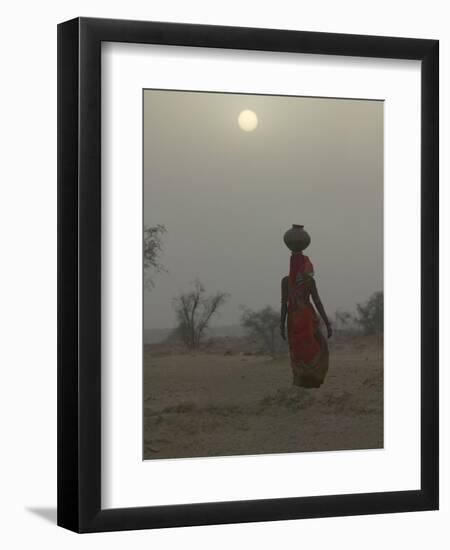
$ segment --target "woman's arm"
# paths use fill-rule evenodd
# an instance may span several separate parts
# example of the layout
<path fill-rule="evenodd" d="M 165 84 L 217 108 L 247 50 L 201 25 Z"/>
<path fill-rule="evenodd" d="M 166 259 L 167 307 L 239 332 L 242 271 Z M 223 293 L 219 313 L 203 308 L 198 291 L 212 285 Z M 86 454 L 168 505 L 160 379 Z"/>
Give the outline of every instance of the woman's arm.
<path fill-rule="evenodd" d="M 313 301 L 316 308 L 323 320 L 326 326 L 327 330 L 327 334 L 328 338 L 332 336 L 332 331 L 331 324 L 328 318 L 323 305 L 320 298 L 315 281 L 311 277 L 311 296 Z"/>

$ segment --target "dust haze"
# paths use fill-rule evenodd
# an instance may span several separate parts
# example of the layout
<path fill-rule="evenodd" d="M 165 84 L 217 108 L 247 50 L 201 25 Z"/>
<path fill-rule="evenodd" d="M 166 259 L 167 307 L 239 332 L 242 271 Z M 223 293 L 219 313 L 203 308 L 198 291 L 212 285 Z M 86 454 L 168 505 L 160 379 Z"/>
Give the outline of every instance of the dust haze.
<path fill-rule="evenodd" d="M 378 101 L 146 90 L 144 96 L 144 225 L 164 224 L 168 232 L 163 236 L 161 261 L 167 271 L 154 275 L 155 289 L 144 292 L 144 329 L 170 328 L 176 324 L 171 300 L 198 277 L 209 292 L 224 291 L 231 296 L 211 326 L 239 324 L 241 304 L 256 309 L 269 305 L 278 309 L 280 301 L 280 280 L 288 272 L 289 253 L 282 241 L 283 233 L 294 223 L 303 224 L 313 239 L 306 252 L 314 265 L 318 289 L 331 319 L 336 309 L 354 309 L 355 303 L 366 300 L 371 293 L 383 288 L 383 103 Z M 252 133 L 241 130 L 238 124 L 239 113 L 245 109 L 255 111 L 259 125 Z"/>

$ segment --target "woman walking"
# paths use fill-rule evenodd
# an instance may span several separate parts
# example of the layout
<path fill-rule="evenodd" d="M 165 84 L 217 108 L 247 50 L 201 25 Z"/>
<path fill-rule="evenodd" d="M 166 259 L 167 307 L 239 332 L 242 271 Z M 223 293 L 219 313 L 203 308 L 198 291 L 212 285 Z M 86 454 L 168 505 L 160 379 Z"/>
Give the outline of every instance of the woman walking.
<path fill-rule="evenodd" d="M 318 388 L 324 381 L 329 367 L 329 354 L 327 342 L 320 329 L 318 316 L 311 302 L 311 299 L 325 324 L 328 338 L 332 335 L 331 326 L 318 293 L 314 277 L 313 265 L 308 257 L 303 254 L 303 250 L 310 244 L 310 238 L 303 225 L 294 225 L 284 234 L 284 242 L 291 252 L 289 276 L 282 278 L 281 307 L 281 336 L 286 339 L 285 327 L 287 318 L 287 334 L 294 385 L 309 388 Z"/>

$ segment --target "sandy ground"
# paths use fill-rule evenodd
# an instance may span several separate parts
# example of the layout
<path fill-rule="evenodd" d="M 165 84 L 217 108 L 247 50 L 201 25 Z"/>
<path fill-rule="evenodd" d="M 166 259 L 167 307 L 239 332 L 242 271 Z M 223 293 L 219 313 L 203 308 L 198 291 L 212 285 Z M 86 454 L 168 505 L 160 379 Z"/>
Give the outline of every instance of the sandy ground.
<path fill-rule="evenodd" d="M 144 458 L 149 459 L 333 450 L 383 448 L 383 386 L 382 343 L 376 339 L 358 338 L 350 341 L 332 344 L 330 351 L 330 368 L 325 382 L 320 389 L 305 389 L 292 386 L 290 365 L 287 357 L 274 360 L 263 356 L 229 355 L 205 353 L 167 354 L 152 353 L 151 346 L 146 346 L 144 366 Z"/>

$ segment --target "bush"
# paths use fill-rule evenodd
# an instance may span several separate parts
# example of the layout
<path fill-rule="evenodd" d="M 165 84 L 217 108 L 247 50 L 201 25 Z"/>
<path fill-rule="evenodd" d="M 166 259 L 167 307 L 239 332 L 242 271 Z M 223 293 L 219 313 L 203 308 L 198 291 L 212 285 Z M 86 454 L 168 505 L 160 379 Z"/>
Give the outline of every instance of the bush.
<path fill-rule="evenodd" d="M 274 357 L 285 350 L 285 344 L 281 338 L 279 333 L 280 321 L 280 315 L 271 306 L 267 306 L 259 311 L 255 311 L 248 308 L 243 308 L 243 313 L 241 317 L 241 324 L 248 334 L 259 341 L 267 353 Z"/>
<path fill-rule="evenodd" d="M 182 293 L 172 301 L 178 321 L 177 333 L 188 348 L 196 350 L 199 346 L 213 315 L 217 313 L 219 309 L 226 301 L 229 296 L 227 293 L 219 292 L 213 295 L 207 296 L 203 285 L 199 280 L 195 280 L 192 291 Z"/>
<path fill-rule="evenodd" d="M 377 334 L 383 332 L 384 324 L 383 292 L 378 291 L 378 292 L 373 293 L 367 301 L 363 303 L 359 303 L 356 305 L 357 311 L 355 318 L 356 323 L 359 325 L 365 334 Z"/>

